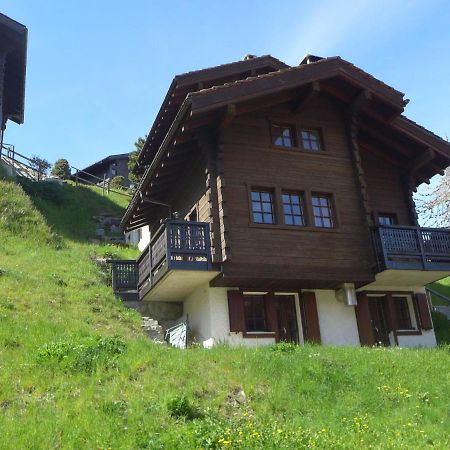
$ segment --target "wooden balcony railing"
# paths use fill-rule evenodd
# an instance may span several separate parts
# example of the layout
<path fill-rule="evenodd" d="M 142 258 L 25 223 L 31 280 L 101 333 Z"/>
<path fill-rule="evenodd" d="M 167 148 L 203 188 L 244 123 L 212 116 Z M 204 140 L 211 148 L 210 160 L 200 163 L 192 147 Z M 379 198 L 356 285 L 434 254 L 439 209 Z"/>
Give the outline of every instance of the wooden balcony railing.
<path fill-rule="evenodd" d="M 145 248 L 137 262 L 139 267 L 138 286 L 139 293 L 141 298 L 159 281 L 166 272 L 173 269 L 192 270 L 211 270 L 211 254 L 209 232 L 209 223 L 201 222 L 191 222 L 185 221 L 171 220 L 164 223 L 153 236 L 148 246 Z"/>
<path fill-rule="evenodd" d="M 373 229 L 373 238 L 378 267 L 378 271 L 389 269 L 434 270 L 450 270 L 450 230 L 414 227 L 408 226 L 380 226 Z"/>

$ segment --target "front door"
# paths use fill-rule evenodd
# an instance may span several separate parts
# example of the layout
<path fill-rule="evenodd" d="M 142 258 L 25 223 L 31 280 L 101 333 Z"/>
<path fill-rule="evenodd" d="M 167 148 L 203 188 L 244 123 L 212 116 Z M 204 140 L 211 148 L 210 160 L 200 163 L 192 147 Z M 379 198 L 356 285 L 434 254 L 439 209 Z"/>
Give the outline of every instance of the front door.
<path fill-rule="evenodd" d="M 278 334 L 278 340 L 282 341 L 298 343 L 299 342 L 296 310 L 295 305 L 295 295 L 277 295 L 275 303 L 276 307 Z"/>
<path fill-rule="evenodd" d="M 376 343 L 385 346 L 390 346 L 389 331 L 387 323 L 387 311 L 386 296 L 378 296 L 374 297 L 370 296 L 369 299 L 369 307 L 371 319 L 372 328 L 375 340 Z"/>

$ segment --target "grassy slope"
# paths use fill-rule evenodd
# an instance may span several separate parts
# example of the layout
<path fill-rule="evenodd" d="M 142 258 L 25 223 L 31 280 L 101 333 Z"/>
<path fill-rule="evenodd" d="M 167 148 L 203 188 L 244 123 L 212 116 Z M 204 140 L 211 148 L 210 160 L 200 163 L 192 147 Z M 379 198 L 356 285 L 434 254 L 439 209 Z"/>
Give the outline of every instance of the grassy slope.
<path fill-rule="evenodd" d="M 109 253 L 132 258 L 135 250 L 85 243 L 95 225 L 88 219 L 99 212 L 120 212 L 124 205 L 119 196 L 103 198 L 94 191 L 70 186 L 32 196 L 35 208 L 16 184 L 0 181 L 0 447 L 7 448 L 282 448 L 320 447 L 325 448 L 359 448 L 371 445 L 380 448 L 449 448 L 450 374 L 450 352 L 448 347 L 430 350 L 328 348 L 311 346 L 250 349 L 218 347 L 212 350 L 194 349 L 182 351 L 152 344 L 141 335 L 138 316 L 123 307 L 112 295 L 104 273 L 90 261 L 90 256 Z M 97 336 L 107 337 L 119 335 L 125 351 L 113 339 L 98 341 Z M 238 403 L 240 388 L 246 392 L 246 401 Z"/>

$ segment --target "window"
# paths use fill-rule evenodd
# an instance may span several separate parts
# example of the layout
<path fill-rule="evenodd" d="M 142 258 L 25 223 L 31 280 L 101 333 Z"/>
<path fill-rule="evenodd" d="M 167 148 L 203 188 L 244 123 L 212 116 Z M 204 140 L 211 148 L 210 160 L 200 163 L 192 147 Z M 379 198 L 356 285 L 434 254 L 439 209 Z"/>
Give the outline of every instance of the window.
<path fill-rule="evenodd" d="M 253 222 L 256 223 L 274 224 L 275 220 L 273 204 L 272 193 L 268 191 L 252 191 L 251 195 Z"/>
<path fill-rule="evenodd" d="M 286 225 L 296 225 L 301 226 L 305 225 L 304 218 L 302 200 L 301 194 L 295 193 L 283 192 L 282 195 L 283 212 L 284 216 L 284 221 Z"/>
<path fill-rule="evenodd" d="M 116 168 L 111 168 L 111 174 L 113 177 L 117 175 L 117 172 Z"/>
<path fill-rule="evenodd" d="M 294 127 L 287 125 L 278 125 L 272 124 L 272 137 L 273 145 L 283 147 L 290 148 L 295 146 L 294 134 Z"/>
<path fill-rule="evenodd" d="M 316 227 L 327 228 L 331 228 L 334 226 L 333 219 L 333 215 L 331 203 L 331 199 L 329 195 L 325 195 L 313 194 L 312 198 L 312 202 L 314 219 L 314 224 Z"/>
<path fill-rule="evenodd" d="M 303 149 L 308 150 L 321 150 L 322 146 L 321 143 L 320 134 L 319 130 L 315 130 L 302 129 L 300 132 L 301 142 Z"/>
<path fill-rule="evenodd" d="M 396 307 L 396 312 L 398 325 L 398 329 L 403 330 L 408 330 L 413 328 L 412 325 L 409 307 L 408 301 L 408 297 L 394 297 L 393 299 L 395 303 Z"/>
<path fill-rule="evenodd" d="M 378 216 L 378 221 L 380 225 L 396 225 L 397 223 L 397 219 L 395 214 L 384 213 L 380 213 Z"/>
<path fill-rule="evenodd" d="M 244 295 L 244 304 L 245 324 L 245 328 L 247 332 L 267 331 L 266 313 L 265 306 L 264 295 Z"/>

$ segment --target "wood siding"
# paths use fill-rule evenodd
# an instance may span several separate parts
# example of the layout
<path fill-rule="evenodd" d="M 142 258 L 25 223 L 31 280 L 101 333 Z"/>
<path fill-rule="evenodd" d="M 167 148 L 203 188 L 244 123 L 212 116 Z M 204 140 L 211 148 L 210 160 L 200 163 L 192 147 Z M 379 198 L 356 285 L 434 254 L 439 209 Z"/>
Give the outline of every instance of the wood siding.
<path fill-rule="evenodd" d="M 363 167 L 365 174 L 370 205 L 375 214 L 380 213 L 384 213 L 395 214 L 398 220 L 398 225 L 416 225 L 412 222 L 406 192 L 407 187 L 402 183 L 401 173 L 399 168 L 364 149 L 361 153 Z"/>
<path fill-rule="evenodd" d="M 223 172 L 226 183 L 222 189 L 226 195 L 227 231 L 227 260 L 223 267 L 223 278 L 217 284 L 230 285 L 235 281 L 261 287 L 286 288 L 334 287 L 340 282 L 346 281 L 358 284 L 373 281 L 371 243 L 362 205 L 361 195 L 358 187 L 345 129 L 344 114 L 336 103 L 323 96 L 316 96 L 306 102 L 297 114 L 292 114 L 288 105 L 262 110 L 237 117 L 222 134 L 219 146 L 222 156 Z M 282 225 L 283 219 L 280 206 L 282 189 L 305 192 L 308 203 L 311 192 L 329 193 L 333 195 L 337 225 L 336 229 L 326 230 L 310 227 L 304 229 Z M 275 148 L 271 146 L 270 121 L 285 123 L 294 123 L 299 127 L 320 128 L 323 138 L 324 150 L 317 152 Z M 272 189 L 278 206 L 277 225 L 256 225 L 252 223 L 249 201 L 249 190 L 253 187 Z"/>

